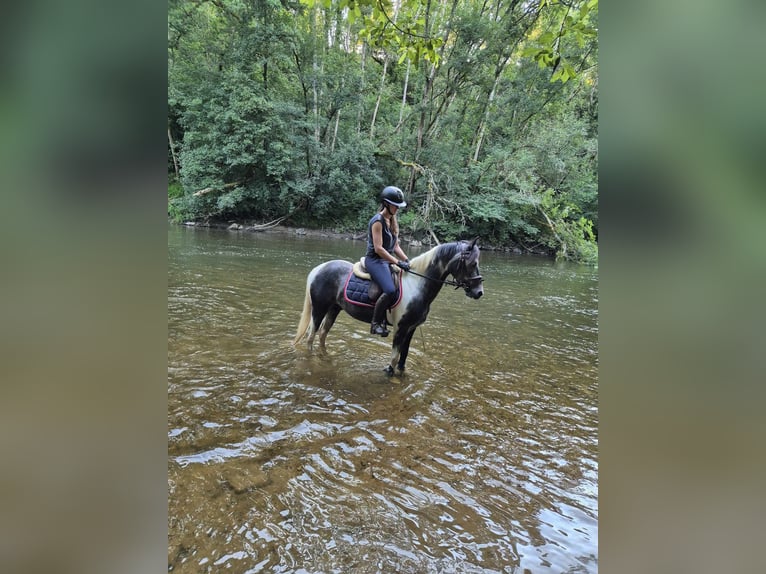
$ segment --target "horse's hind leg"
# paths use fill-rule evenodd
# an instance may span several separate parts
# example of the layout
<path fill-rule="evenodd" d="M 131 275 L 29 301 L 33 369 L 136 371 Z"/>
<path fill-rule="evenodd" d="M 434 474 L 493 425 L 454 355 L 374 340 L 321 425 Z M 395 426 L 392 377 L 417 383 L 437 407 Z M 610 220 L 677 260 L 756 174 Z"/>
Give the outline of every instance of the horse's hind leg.
<path fill-rule="evenodd" d="M 324 341 L 329 327 L 324 327 L 327 317 L 332 314 L 332 308 L 330 308 L 326 305 L 315 305 L 312 308 L 312 327 L 307 342 L 309 349 L 313 349 L 313 344 L 315 336 L 319 333 L 320 339 L 320 346 L 323 351 L 324 349 Z M 331 326 L 335 319 L 337 311 L 332 318 L 330 325 Z"/>
<path fill-rule="evenodd" d="M 307 346 L 309 350 L 313 350 L 313 345 L 314 339 L 318 331 L 323 320 L 324 315 L 318 313 L 315 307 L 311 311 L 312 315 L 311 320 L 311 324 L 306 342 Z"/>
<path fill-rule="evenodd" d="M 320 327 L 318 334 L 319 336 L 319 345 L 322 352 L 326 352 L 325 345 L 326 337 L 333 325 L 341 309 L 340 307 L 334 306 L 329 309 L 325 315 Z"/>

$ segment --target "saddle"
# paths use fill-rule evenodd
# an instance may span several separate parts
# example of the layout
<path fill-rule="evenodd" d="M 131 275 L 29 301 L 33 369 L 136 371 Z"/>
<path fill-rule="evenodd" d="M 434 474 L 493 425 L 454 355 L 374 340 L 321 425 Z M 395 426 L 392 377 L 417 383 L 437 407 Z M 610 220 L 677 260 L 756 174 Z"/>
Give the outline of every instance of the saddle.
<path fill-rule="evenodd" d="M 372 280 L 370 275 L 365 266 L 365 257 L 354 263 L 352 271 L 347 278 L 344 293 L 346 300 L 357 305 L 373 307 L 375 302 L 382 293 L 382 289 Z M 391 266 L 392 277 L 394 284 L 399 287 L 399 299 L 392 307 L 399 303 L 401 299 L 400 269 L 396 266 Z"/>

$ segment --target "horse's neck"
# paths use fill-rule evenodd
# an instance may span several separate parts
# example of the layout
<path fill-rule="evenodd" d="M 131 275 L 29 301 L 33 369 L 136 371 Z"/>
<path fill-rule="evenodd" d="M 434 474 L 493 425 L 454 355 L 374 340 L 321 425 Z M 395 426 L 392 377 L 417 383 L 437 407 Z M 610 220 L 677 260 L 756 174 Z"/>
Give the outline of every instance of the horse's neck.
<path fill-rule="evenodd" d="M 449 243 L 440 245 L 417 257 L 411 261 L 411 265 L 414 270 L 433 279 L 444 280 L 449 273 L 449 267 L 450 263 L 456 254 L 459 253 L 459 243 Z"/>

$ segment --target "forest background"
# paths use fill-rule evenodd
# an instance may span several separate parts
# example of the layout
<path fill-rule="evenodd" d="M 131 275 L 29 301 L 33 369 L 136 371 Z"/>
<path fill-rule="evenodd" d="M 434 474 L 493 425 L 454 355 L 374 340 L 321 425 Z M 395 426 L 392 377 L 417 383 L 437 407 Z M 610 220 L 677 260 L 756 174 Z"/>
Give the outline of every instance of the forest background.
<path fill-rule="evenodd" d="M 168 18 L 168 212 L 173 221 L 259 221 L 363 233 L 384 185 L 401 186 L 410 206 L 399 216 L 403 234 L 426 242 L 476 236 L 489 245 L 595 264 L 598 257 L 598 103 L 597 0 L 170 0 Z"/>

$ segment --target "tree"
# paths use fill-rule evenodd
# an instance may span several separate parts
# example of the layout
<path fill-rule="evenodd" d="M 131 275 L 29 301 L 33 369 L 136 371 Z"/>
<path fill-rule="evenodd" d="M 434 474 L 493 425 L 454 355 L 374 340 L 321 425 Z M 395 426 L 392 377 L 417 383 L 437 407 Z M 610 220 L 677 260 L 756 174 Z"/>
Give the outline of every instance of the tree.
<path fill-rule="evenodd" d="M 480 234 L 486 241 L 580 259 L 598 235 L 596 134 L 598 117 L 597 2 L 590 0 L 399 0 L 263 0 L 172 0 L 169 6 L 168 33 L 169 173 L 178 173 L 184 194 L 171 200 L 175 217 L 217 219 L 289 217 L 294 224 L 323 225 L 360 230 L 382 186 L 394 183 L 405 189 L 411 209 L 401 215 L 404 232 L 426 239 Z"/>

